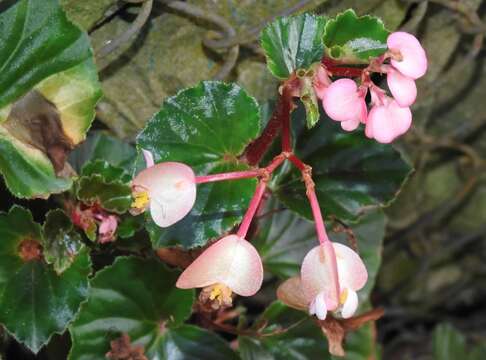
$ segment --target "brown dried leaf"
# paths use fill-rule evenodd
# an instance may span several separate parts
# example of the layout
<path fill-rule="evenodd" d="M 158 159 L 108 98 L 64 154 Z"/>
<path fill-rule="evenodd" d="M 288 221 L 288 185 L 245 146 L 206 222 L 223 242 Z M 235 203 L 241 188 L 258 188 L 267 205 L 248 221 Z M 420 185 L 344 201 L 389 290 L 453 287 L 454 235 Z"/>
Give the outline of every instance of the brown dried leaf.
<path fill-rule="evenodd" d="M 300 276 L 296 276 L 288 279 L 280 285 L 277 289 L 277 298 L 281 301 L 286 305 L 290 307 L 298 310 L 307 311 L 308 305 L 303 293 L 301 281 Z"/>

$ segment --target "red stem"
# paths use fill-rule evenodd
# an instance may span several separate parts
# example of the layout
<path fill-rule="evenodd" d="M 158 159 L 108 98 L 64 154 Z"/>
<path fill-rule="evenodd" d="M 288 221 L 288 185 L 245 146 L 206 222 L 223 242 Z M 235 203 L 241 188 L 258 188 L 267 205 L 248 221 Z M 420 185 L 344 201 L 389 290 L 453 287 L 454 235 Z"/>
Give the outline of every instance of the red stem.
<path fill-rule="evenodd" d="M 245 238 L 246 236 L 252 220 L 257 210 L 261 200 L 266 188 L 267 183 L 267 179 L 262 179 L 259 183 L 253 196 L 251 200 L 248 208 L 245 214 L 241 224 L 237 232 L 237 236 L 242 237 L 240 238 Z"/>
<path fill-rule="evenodd" d="M 198 184 L 212 182 L 228 180 L 232 180 L 250 178 L 259 176 L 262 170 L 258 169 L 256 170 L 249 170 L 245 171 L 233 172 L 214 174 L 203 176 L 196 176 L 196 183 Z"/>
<path fill-rule="evenodd" d="M 291 128 L 290 123 L 290 118 L 291 112 L 293 108 L 292 95 L 292 90 L 288 87 L 283 87 L 282 92 L 282 97 L 283 101 L 281 109 L 281 115 L 280 113 L 281 118 L 282 128 L 282 152 L 292 152 Z"/>
<path fill-rule="evenodd" d="M 351 67 L 341 66 L 340 67 L 341 63 L 328 58 L 323 58 L 321 62 L 325 65 L 327 70 L 332 76 L 347 77 L 360 77 L 363 71 L 364 70 L 356 67 Z"/>

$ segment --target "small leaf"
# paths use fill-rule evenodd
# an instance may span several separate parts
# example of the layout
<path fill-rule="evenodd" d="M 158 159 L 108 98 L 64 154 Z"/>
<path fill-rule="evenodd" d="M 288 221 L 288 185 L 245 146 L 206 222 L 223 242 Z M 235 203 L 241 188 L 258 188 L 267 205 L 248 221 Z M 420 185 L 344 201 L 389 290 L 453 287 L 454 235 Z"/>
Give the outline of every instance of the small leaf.
<path fill-rule="evenodd" d="M 43 227 L 44 235 L 44 240 L 42 244 L 43 248 L 44 259 L 48 264 L 52 264 L 56 273 L 61 274 L 70 267 L 78 254 L 84 247 L 80 234 L 76 232 L 70 219 L 62 210 L 58 209 L 49 212 L 46 216 L 46 220 Z"/>
<path fill-rule="evenodd" d="M 103 175 L 97 174 L 88 176 L 84 176 L 79 179 L 76 184 L 76 197 L 85 204 L 90 205 L 98 204 L 105 210 L 121 214 L 125 212 L 129 209 L 132 202 L 131 188 L 128 184 L 120 181 L 107 182 Z"/>
<path fill-rule="evenodd" d="M 324 54 L 324 46 L 322 40 L 326 23 L 325 17 L 308 14 L 302 14 L 297 16 L 280 18 L 265 27 L 262 32 L 261 37 L 261 44 L 267 59 L 267 64 L 269 69 L 273 75 L 280 79 L 285 79 L 297 69 L 306 69 L 315 62 L 319 62 Z"/>
<path fill-rule="evenodd" d="M 84 165 L 81 172 L 81 176 L 89 176 L 98 174 L 102 176 L 106 183 L 118 181 L 124 183 L 129 183 L 131 179 L 130 175 L 126 173 L 124 169 L 110 164 L 106 160 L 97 159 L 89 162 Z"/>
<path fill-rule="evenodd" d="M 88 300 L 70 329 L 73 345 L 69 358 L 73 360 L 102 360 L 110 349 L 110 342 L 127 333 L 133 346 L 142 346 L 147 359 L 198 359 L 234 359 L 235 355 L 222 339 L 207 331 L 193 326 L 181 325 L 190 315 L 194 296 L 194 290 L 182 290 L 175 287 L 178 272 L 169 270 L 158 260 L 145 260 L 131 257 L 117 259 L 114 264 L 97 273 L 93 280 Z"/>
<path fill-rule="evenodd" d="M 255 100 L 236 84 L 227 84 L 219 82 L 205 81 L 195 87 L 184 90 L 166 100 L 161 109 L 149 122 L 138 137 L 138 146 L 152 152 L 155 162 L 172 161 L 182 162 L 192 167 L 198 175 L 245 170 L 247 166 L 238 161 L 239 156 L 250 142 L 258 135 L 260 120 L 259 107 Z M 205 245 L 209 240 L 221 236 L 240 221 L 255 189 L 256 183 L 255 179 L 198 184 L 196 202 L 192 211 L 181 221 L 167 229 L 161 229 L 151 222 L 147 225 L 154 247 L 178 245 L 188 248 Z"/>
<path fill-rule="evenodd" d="M 14 206 L 9 213 L 0 215 L 0 277 L 0 321 L 14 337 L 34 352 L 38 352 L 54 333 L 62 333 L 70 321 L 75 317 L 82 301 L 86 298 L 88 289 L 88 276 L 90 272 L 90 262 L 88 253 L 85 248 L 78 252 L 70 267 L 61 274 L 57 274 L 52 268 L 43 261 L 42 254 L 43 235 L 41 226 L 33 221 L 30 212 L 20 207 Z"/>
<path fill-rule="evenodd" d="M 312 167 L 312 172 L 316 193 L 324 216 L 329 217 L 333 216 L 344 221 L 356 221 L 366 208 L 387 205 L 395 196 L 411 171 L 410 167 L 392 146 L 379 144 L 366 138 L 362 131 L 344 132 L 338 123 L 324 117 L 311 131 L 304 131 L 298 128 L 299 121 L 295 121 L 297 134 L 296 153 L 304 162 Z M 300 172 L 293 170 L 281 179 L 274 190 L 281 201 L 288 207 L 307 219 L 312 220 L 312 214 L 305 192 L 305 187 L 302 181 Z M 300 116 L 302 112 L 296 110 L 296 116 Z"/>
<path fill-rule="evenodd" d="M 88 36 L 68 21 L 57 0 L 34 1 L 20 0 L 0 15 L 0 67 L 2 74 L 0 81 L 0 170 L 10 191 L 18 197 L 43 197 L 69 189 L 72 183 L 70 178 L 69 167 L 64 166 L 67 154 L 82 141 L 94 117 L 95 106 L 101 94 Z"/>
<path fill-rule="evenodd" d="M 358 17 L 352 8 L 342 13 L 338 14 L 335 18 L 328 21 L 325 27 L 324 41 L 327 56 L 344 63 L 351 64 L 368 63 L 370 58 L 377 57 L 383 54 L 387 49 L 386 40 L 390 32 L 385 29 L 383 22 L 378 18 L 369 15 Z"/>

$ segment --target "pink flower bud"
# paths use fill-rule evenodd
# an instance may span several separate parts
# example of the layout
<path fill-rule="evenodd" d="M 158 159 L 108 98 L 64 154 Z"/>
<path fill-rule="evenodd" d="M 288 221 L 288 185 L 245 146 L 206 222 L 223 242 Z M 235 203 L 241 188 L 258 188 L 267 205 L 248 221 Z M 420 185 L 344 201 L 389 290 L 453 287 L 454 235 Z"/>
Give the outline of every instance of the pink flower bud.
<path fill-rule="evenodd" d="M 335 287 L 335 282 L 332 275 L 331 254 L 326 248 L 327 244 L 323 244 L 314 248 L 306 255 L 302 264 L 301 273 L 301 281 L 303 293 L 308 305 L 309 313 L 314 314 L 320 319 L 324 320 L 328 311 L 335 311 L 340 309 L 341 314 L 344 318 L 348 318 L 354 315 L 358 305 L 357 291 L 364 287 L 368 278 L 368 274 L 365 266 L 358 254 L 348 247 L 339 243 L 332 243 L 336 258 L 339 283 L 339 294 L 336 294 Z M 296 297 L 294 303 L 298 302 Z M 296 288 L 297 284 L 291 287 Z"/>
<path fill-rule="evenodd" d="M 397 137 L 405 133 L 410 128 L 412 121 L 412 115 L 409 107 L 400 107 L 396 101 L 390 98 L 385 96 L 384 100 L 381 104 L 377 104 L 373 106 L 369 114 L 365 132 L 366 136 L 376 139 L 379 143 L 390 143 Z"/>
<path fill-rule="evenodd" d="M 425 52 L 417 38 L 410 34 L 405 32 L 394 32 L 388 36 L 387 41 L 388 47 L 395 56 L 391 58 L 391 64 L 404 75 L 413 79 L 417 79 L 423 76 L 427 69 L 427 58 Z"/>
<path fill-rule="evenodd" d="M 263 266 L 259 255 L 256 249 L 246 240 L 236 235 L 229 235 L 214 243 L 199 256 L 180 276 L 176 284 L 177 287 L 182 289 L 197 288 L 219 285 L 221 287 L 227 287 L 237 294 L 244 296 L 252 296 L 260 289 L 263 279 Z"/>
<path fill-rule="evenodd" d="M 112 215 L 108 215 L 101 218 L 101 222 L 99 226 L 98 232 L 99 234 L 98 241 L 101 243 L 106 243 L 115 240 L 115 234 L 118 224 L 118 219 L 116 216 Z"/>
<path fill-rule="evenodd" d="M 166 162 L 155 165 L 144 170 L 139 173 L 132 182 L 134 201 L 131 207 L 143 211 L 148 205 L 152 217 L 155 223 L 161 227 L 167 227 L 175 223 L 185 217 L 190 211 L 194 205 L 196 197 L 196 188 L 195 175 L 192 169 L 188 166 L 184 164 L 175 162 Z"/>
<path fill-rule="evenodd" d="M 387 83 L 390 90 L 394 98 L 398 104 L 402 107 L 409 107 L 415 102 L 417 94 L 417 90 L 415 80 L 402 74 L 397 70 L 391 67 L 389 67 L 387 75 Z"/>
<path fill-rule="evenodd" d="M 326 69 L 321 65 L 316 70 L 316 75 L 314 76 L 313 83 L 314 90 L 316 94 L 317 97 L 322 100 L 326 91 L 328 87 L 331 83 L 331 81 L 328 74 Z"/>
<path fill-rule="evenodd" d="M 349 122 L 348 124 L 342 125 L 343 129 L 349 131 L 353 130 L 358 126 L 360 121 L 365 122 L 367 114 L 365 99 L 365 94 L 358 90 L 356 83 L 350 79 L 339 79 L 331 84 L 328 88 L 323 99 L 323 106 L 325 111 L 330 118 L 336 121 Z"/>

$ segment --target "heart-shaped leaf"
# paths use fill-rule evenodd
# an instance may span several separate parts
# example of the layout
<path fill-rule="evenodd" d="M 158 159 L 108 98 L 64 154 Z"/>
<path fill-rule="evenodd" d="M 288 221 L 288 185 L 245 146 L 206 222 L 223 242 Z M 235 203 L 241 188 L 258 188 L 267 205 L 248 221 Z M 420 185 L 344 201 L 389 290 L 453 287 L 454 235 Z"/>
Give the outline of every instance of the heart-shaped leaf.
<path fill-rule="evenodd" d="M 312 64 L 320 61 L 324 53 L 324 45 L 322 39 L 326 22 L 326 17 L 307 14 L 302 14 L 296 16 L 280 18 L 266 26 L 263 30 L 261 36 L 261 45 L 264 50 L 267 60 L 267 66 L 274 76 L 280 79 L 286 79 L 292 73 L 298 69 L 307 69 Z"/>
<path fill-rule="evenodd" d="M 237 159 L 248 144 L 258 135 L 260 120 L 259 107 L 255 100 L 236 84 L 206 81 L 195 87 L 184 90 L 166 100 L 161 109 L 147 124 L 145 128 L 138 137 L 138 146 L 152 152 L 156 163 L 167 161 L 176 161 L 185 163 L 193 168 L 198 175 L 245 170 L 248 167 Z M 222 235 L 238 223 L 253 194 L 256 184 L 254 179 L 240 180 L 198 185 L 196 204 L 190 213 L 181 221 L 167 229 L 162 229 L 149 222 L 148 229 L 155 247 L 178 245 L 188 248 L 205 245 L 207 241 Z"/>
<path fill-rule="evenodd" d="M 94 117 L 94 108 L 101 94 L 88 37 L 67 19 L 57 0 L 34 1 L 30 0 L 21 0 L 0 15 L 0 70 L 2 74 L 0 81 L 0 170 L 4 177 L 8 187 L 17 197 L 46 197 L 51 193 L 61 192 L 71 187 L 71 179 L 61 176 L 69 172 L 65 167 L 66 156 L 76 145 L 82 141 Z"/>
<path fill-rule="evenodd" d="M 50 230 L 43 234 L 41 226 L 34 222 L 29 211 L 17 206 L 11 209 L 9 213 L 0 215 L 0 286 L 0 321 L 13 336 L 36 353 L 49 339 L 55 333 L 61 333 L 75 316 L 82 301 L 86 298 L 88 290 L 88 276 L 90 272 L 90 262 L 88 253 L 86 248 L 80 249 L 69 267 L 61 274 L 57 274 L 53 268 L 44 261 L 42 244 L 48 245 L 53 243 Z M 48 250 L 52 256 L 52 247 L 48 247 Z M 45 227 L 50 228 L 49 222 Z"/>
<path fill-rule="evenodd" d="M 316 193 L 324 216 L 333 216 L 344 221 L 356 221 L 365 209 L 371 206 L 382 206 L 388 204 L 395 196 L 411 170 L 410 166 L 402 159 L 400 155 L 392 146 L 379 144 L 366 138 L 362 131 L 345 132 L 340 128 L 339 123 L 323 118 L 311 131 L 303 131 L 298 118 L 294 122 L 298 136 L 296 146 L 296 153 L 304 162 L 312 167 L 312 172 Z M 275 187 L 275 191 L 280 200 L 288 207 L 312 221 L 312 214 L 306 195 L 300 172 L 293 170 L 286 176 L 280 179 L 280 183 Z M 297 118 L 301 111 L 296 111 Z"/>
<path fill-rule="evenodd" d="M 118 258 L 114 264 L 98 272 L 92 282 L 88 300 L 70 329 L 73 345 L 69 358 L 75 360 L 102 360 L 110 350 L 110 343 L 124 334 L 128 335 L 134 347 L 141 347 L 147 359 L 186 359 L 197 358 L 232 359 L 236 356 L 218 336 L 193 326 L 181 325 L 190 314 L 194 297 L 194 290 L 182 290 L 175 287 L 178 272 L 169 270 L 158 260 L 145 260 L 132 257 L 130 258 Z"/>
<path fill-rule="evenodd" d="M 369 15 L 358 17 L 352 8 L 342 13 L 338 14 L 335 18 L 328 21 L 325 28 L 324 41 L 326 48 L 326 55 L 341 62 L 351 64 L 368 63 L 370 58 L 377 57 L 383 54 L 387 49 L 386 40 L 390 32 L 385 29 L 383 22 L 378 18 Z"/>

